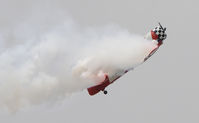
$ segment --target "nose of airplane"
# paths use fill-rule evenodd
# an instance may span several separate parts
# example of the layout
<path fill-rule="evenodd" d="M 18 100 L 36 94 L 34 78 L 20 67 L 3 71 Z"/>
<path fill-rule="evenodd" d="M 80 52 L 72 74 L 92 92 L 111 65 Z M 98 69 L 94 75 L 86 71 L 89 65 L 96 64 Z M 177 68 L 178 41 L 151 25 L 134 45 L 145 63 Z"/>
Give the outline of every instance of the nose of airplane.
<path fill-rule="evenodd" d="M 166 28 L 161 28 L 163 27 L 159 26 L 157 27 L 151 31 L 151 34 L 153 39 L 158 41 L 162 41 L 166 39 L 167 35 L 165 32 L 166 30 Z"/>
<path fill-rule="evenodd" d="M 166 32 L 165 34 L 166 28 L 163 28 L 159 22 L 159 26 L 158 26 L 146 34 L 145 39 L 149 40 L 153 40 L 154 42 L 154 40 L 159 44 L 157 45 L 161 45 L 163 42 L 163 40 L 165 40 L 167 36 Z"/>

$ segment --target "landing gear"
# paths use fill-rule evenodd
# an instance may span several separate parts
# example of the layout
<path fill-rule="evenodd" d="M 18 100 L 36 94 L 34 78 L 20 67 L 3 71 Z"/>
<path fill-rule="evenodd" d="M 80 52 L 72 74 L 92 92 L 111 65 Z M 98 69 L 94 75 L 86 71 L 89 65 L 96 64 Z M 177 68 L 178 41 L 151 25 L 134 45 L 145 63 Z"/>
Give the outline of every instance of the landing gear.
<path fill-rule="evenodd" d="M 103 91 L 105 95 L 108 93 L 105 89 L 104 91 Z"/>

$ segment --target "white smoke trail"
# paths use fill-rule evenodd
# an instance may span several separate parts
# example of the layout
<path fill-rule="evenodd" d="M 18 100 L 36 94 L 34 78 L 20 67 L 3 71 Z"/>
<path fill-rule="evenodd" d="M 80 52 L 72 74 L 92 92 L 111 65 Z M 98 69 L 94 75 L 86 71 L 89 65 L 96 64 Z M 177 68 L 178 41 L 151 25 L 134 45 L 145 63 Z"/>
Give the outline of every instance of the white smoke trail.
<path fill-rule="evenodd" d="M 57 100 L 77 91 L 84 89 L 92 85 L 96 84 L 104 79 L 104 73 L 112 74 L 119 69 L 126 69 L 130 67 L 134 67 L 141 63 L 148 54 L 151 49 L 155 47 L 153 43 L 145 39 L 141 36 L 135 36 L 122 29 L 113 28 L 109 29 L 107 28 L 102 31 L 96 31 L 89 29 L 90 30 L 77 31 L 77 30 L 74 24 L 66 22 L 66 23 L 42 34 L 37 38 L 25 38 L 25 40 L 18 38 L 18 32 L 12 41 L 23 40 L 22 42 L 15 44 L 10 47 L 2 46 L 0 56 L 0 106 L 5 106 L 12 110 L 16 110 L 26 105 L 39 104 L 49 101 Z M 2 37 L 0 42 L 3 44 L 9 40 Z M 117 30 L 113 33 L 110 33 L 112 29 Z"/>
<path fill-rule="evenodd" d="M 85 89 L 90 86 L 98 83 L 104 79 L 104 73 L 111 75 L 116 71 L 121 69 L 125 69 L 139 65 L 143 60 L 155 46 L 155 44 L 143 38 L 143 36 L 133 35 L 127 31 L 116 26 L 108 26 L 100 28 L 91 28 L 81 29 L 70 19 L 63 18 L 63 16 L 53 17 L 57 19 L 47 24 L 40 11 L 26 18 L 25 20 L 18 23 L 11 27 L 7 26 L 7 28 L 0 29 L 0 107 L 5 107 L 10 110 L 15 111 L 25 106 L 32 105 L 36 105 L 48 102 L 59 100 L 72 93 L 78 91 Z M 53 19 L 48 17 L 53 13 L 48 13 L 47 17 L 47 21 Z"/>

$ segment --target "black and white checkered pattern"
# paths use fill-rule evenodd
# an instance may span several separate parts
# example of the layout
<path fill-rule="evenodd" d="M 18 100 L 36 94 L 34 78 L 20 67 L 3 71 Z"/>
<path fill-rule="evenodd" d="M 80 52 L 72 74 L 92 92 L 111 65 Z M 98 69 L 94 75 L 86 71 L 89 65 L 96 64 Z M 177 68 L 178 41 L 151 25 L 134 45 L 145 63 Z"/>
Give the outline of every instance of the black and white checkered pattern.
<path fill-rule="evenodd" d="M 167 35 L 165 32 L 165 30 L 164 30 L 159 26 L 157 27 L 154 29 L 153 28 L 153 33 L 154 31 L 157 36 L 158 34 L 158 41 L 164 41 L 162 40 L 166 39 Z"/>

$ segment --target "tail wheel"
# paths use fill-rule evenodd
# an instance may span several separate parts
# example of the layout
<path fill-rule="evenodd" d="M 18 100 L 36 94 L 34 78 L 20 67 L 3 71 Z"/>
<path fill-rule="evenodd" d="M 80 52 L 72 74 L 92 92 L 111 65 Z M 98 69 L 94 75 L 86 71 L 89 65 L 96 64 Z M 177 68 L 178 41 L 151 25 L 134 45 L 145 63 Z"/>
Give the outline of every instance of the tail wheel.
<path fill-rule="evenodd" d="M 104 91 L 103 91 L 105 95 L 108 93 L 105 89 Z"/>

